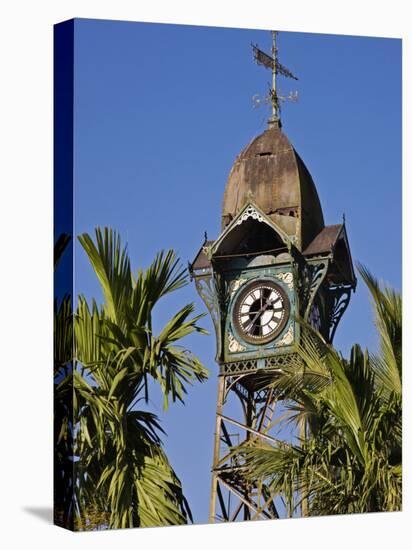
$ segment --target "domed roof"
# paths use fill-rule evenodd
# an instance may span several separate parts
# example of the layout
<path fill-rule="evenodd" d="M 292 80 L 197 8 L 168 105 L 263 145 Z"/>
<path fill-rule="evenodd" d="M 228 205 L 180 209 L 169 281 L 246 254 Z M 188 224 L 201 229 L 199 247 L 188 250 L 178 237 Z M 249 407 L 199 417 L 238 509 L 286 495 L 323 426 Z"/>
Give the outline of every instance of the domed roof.
<path fill-rule="evenodd" d="M 315 185 L 309 172 L 301 159 L 277 123 L 268 129 L 249 143 L 236 159 L 229 175 L 224 194 L 222 218 L 222 228 L 223 230 L 248 202 L 252 202 L 257 206 L 291 237 L 295 236 L 295 244 L 302 251 L 324 227 L 323 213 Z"/>

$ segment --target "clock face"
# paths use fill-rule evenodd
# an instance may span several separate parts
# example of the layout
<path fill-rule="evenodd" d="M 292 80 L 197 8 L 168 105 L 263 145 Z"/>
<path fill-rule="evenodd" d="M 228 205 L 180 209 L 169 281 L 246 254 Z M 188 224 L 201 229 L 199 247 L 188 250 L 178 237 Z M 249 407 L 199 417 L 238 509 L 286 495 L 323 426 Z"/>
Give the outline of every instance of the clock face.
<path fill-rule="evenodd" d="M 290 309 L 288 297 L 282 288 L 276 283 L 269 281 L 255 281 L 245 286 L 239 295 L 235 303 L 233 315 L 233 321 L 236 329 L 240 336 L 247 342 L 257 344 L 264 344 L 274 339 L 283 329 L 289 317 L 289 311 Z"/>

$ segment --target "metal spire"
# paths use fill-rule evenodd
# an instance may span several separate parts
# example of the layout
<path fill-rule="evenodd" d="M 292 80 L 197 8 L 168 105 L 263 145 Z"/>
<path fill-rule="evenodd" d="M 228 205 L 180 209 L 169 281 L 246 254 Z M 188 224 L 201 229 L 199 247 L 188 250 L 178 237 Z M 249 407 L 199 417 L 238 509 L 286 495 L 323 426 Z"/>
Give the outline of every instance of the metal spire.
<path fill-rule="evenodd" d="M 272 120 L 276 121 L 280 120 L 280 115 L 279 102 L 277 94 L 276 82 L 277 72 L 277 62 L 278 64 L 277 55 L 277 47 L 276 45 L 277 31 L 271 31 L 272 35 L 272 57 L 273 61 L 272 66 L 272 88 L 271 92 L 272 106 Z"/>
<path fill-rule="evenodd" d="M 278 58 L 277 37 L 278 31 L 271 31 L 272 41 L 271 56 L 260 50 L 257 44 L 252 44 L 254 58 L 257 64 L 262 65 L 266 68 L 270 68 L 272 72 L 272 85 L 269 89 L 269 95 L 262 100 L 257 97 L 259 96 L 254 96 L 255 105 L 258 105 L 262 103 L 266 104 L 270 103 L 272 106 L 272 115 L 268 122 L 270 127 L 276 124 L 280 124 L 280 100 L 284 101 L 288 100 L 295 101 L 297 100 L 297 92 L 291 93 L 287 96 L 280 96 L 277 89 L 277 75 L 279 74 L 285 77 L 297 80 L 299 79 L 288 69 L 279 62 Z"/>

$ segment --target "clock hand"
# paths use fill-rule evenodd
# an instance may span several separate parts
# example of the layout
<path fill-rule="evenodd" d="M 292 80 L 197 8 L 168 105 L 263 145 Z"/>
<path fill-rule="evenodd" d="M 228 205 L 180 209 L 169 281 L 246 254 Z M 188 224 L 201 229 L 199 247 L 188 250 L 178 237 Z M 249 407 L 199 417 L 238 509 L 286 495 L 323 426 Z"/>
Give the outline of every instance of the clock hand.
<path fill-rule="evenodd" d="M 249 321 L 245 327 L 244 325 L 244 330 L 249 331 L 249 330 L 254 324 L 256 320 L 260 314 L 261 313 L 261 309 L 259 309 L 255 314 L 252 319 L 249 319 Z"/>
<path fill-rule="evenodd" d="M 255 324 L 258 319 L 262 317 L 262 316 L 269 307 L 272 307 L 272 311 L 274 312 L 278 312 L 283 310 L 283 308 L 282 307 L 278 308 L 274 308 L 273 306 L 276 301 L 277 303 L 277 300 L 272 300 L 268 299 L 266 299 L 266 303 L 260 309 L 249 324 L 248 325 L 246 330 L 250 330 L 248 329 Z"/>
<path fill-rule="evenodd" d="M 250 318 L 248 323 L 244 328 L 245 331 L 249 331 L 250 328 L 254 325 L 255 321 L 260 313 L 260 309 L 254 316 L 251 320 Z"/>
<path fill-rule="evenodd" d="M 267 308 L 267 307 L 272 303 L 267 300 L 265 305 L 259 309 L 259 310 L 255 315 L 252 320 L 251 319 L 245 328 L 246 332 L 247 331 L 253 326 L 258 318 L 265 312 Z"/>

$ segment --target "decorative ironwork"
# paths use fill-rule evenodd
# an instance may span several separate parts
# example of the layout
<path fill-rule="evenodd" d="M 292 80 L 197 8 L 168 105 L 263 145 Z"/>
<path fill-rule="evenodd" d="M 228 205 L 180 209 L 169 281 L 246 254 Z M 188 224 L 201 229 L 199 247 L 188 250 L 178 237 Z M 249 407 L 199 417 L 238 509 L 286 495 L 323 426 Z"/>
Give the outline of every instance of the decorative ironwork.
<path fill-rule="evenodd" d="M 241 286 L 248 281 L 245 279 L 239 278 L 234 281 L 231 287 L 230 293 L 231 291 L 231 296 L 233 296 L 240 287 Z"/>
<path fill-rule="evenodd" d="M 300 280 L 301 302 L 301 310 L 305 320 L 309 314 L 313 301 L 321 285 L 325 278 L 328 268 L 329 262 L 327 260 L 312 264 L 306 264 L 303 268 Z"/>
<path fill-rule="evenodd" d="M 254 55 L 254 58 L 257 64 L 262 65 L 266 68 L 275 69 L 277 74 L 279 74 L 285 77 L 294 79 L 295 80 L 299 79 L 288 69 L 284 66 L 276 59 L 275 59 L 258 48 L 257 44 L 251 43 Z"/>
<path fill-rule="evenodd" d="M 284 354 L 270 357 L 266 359 L 266 363 L 268 368 L 275 368 L 279 369 L 283 366 L 287 366 L 296 364 L 297 358 L 296 353 L 287 353 L 289 354 Z"/>
<path fill-rule="evenodd" d="M 351 293 L 351 287 L 339 287 L 328 290 L 330 307 L 329 308 L 329 342 L 332 343 L 337 327 L 343 315 L 349 304 Z"/>
<path fill-rule="evenodd" d="M 204 245 L 203 247 L 202 245 L 202 250 L 205 255 L 208 256 L 211 246 L 212 245 Z"/>
<path fill-rule="evenodd" d="M 219 295 L 218 290 L 216 287 L 215 281 L 212 275 L 210 275 L 203 277 L 194 277 L 196 288 L 199 294 L 207 307 L 212 319 L 216 333 L 217 345 L 217 353 L 220 354 L 221 346 L 221 333 L 220 329 L 221 313 L 219 305 Z"/>
<path fill-rule="evenodd" d="M 225 375 L 229 375 L 249 373 L 266 370 L 275 369 L 284 366 L 296 363 L 296 353 L 285 353 L 279 355 L 271 356 L 264 359 L 264 367 L 258 366 L 258 359 L 254 359 L 238 361 L 228 362 L 221 364 L 220 369 L 220 374 Z"/>
<path fill-rule="evenodd" d="M 236 225 L 240 225 L 249 218 L 251 218 L 260 222 L 263 222 L 264 220 L 263 216 L 251 205 L 249 205 L 244 212 L 239 218 L 236 223 Z"/>
<path fill-rule="evenodd" d="M 234 391 L 242 401 L 247 401 L 248 395 L 248 391 L 241 383 L 242 379 L 248 375 L 244 373 L 236 376 L 232 376 L 227 378 L 227 382 L 225 388 L 224 400 L 225 402 L 230 391 Z"/>
<path fill-rule="evenodd" d="M 257 44 L 251 44 L 253 50 L 254 56 L 254 60 L 255 60 L 257 64 L 262 65 L 266 68 L 268 68 L 273 70 L 274 66 L 274 60 L 272 57 L 261 50 L 258 48 Z"/>
<path fill-rule="evenodd" d="M 229 340 L 228 348 L 231 353 L 236 353 L 241 352 L 246 350 L 246 347 L 241 345 L 235 337 L 229 332 L 228 335 L 228 342 Z"/>
<path fill-rule="evenodd" d="M 280 272 L 275 275 L 275 277 L 282 281 L 287 285 L 290 290 L 293 290 L 294 285 L 293 280 L 293 274 L 290 272 Z"/>
<path fill-rule="evenodd" d="M 251 359 L 251 360 L 231 362 L 225 363 L 220 366 L 220 373 L 226 375 L 242 373 L 247 372 L 252 372 L 257 370 L 257 359 Z"/>
<path fill-rule="evenodd" d="M 272 70 L 272 85 L 269 89 L 269 95 L 262 100 L 256 98 L 254 103 L 270 103 L 272 106 L 272 118 L 269 122 L 274 122 L 279 121 L 280 107 L 280 101 L 291 100 L 296 102 L 297 96 L 297 92 L 291 93 L 287 96 L 280 96 L 277 89 L 277 75 L 296 80 L 299 80 L 291 71 L 280 63 L 278 59 L 278 49 L 276 44 L 277 38 L 277 31 L 272 31 L 272 41 L 271 56 L 262 51 L 256 44 L 252 44 L 252 47 L 256 63 Z"/>
<path fill-rule="evenodd" d="M 276 342 L 276 347 L 286 346 L 292 344 L 294 339 L 294 332 L 293 325 L 292 326 L 291 324 L 286 332 L 279 341 Z"/>

